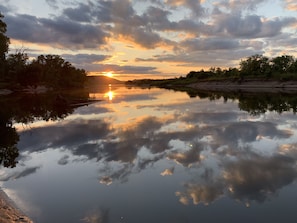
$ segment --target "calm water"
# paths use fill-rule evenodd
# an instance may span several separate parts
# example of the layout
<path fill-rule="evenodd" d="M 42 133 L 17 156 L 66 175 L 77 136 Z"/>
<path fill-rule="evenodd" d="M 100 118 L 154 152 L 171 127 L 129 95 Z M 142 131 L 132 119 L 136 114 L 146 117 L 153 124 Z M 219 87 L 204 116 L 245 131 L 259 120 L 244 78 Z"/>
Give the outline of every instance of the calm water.
<path fill-rule="evenodd" d="M 188 93 L 157 89 L 144 89 L 120 87 L 111 87 L 104 92 L 90 93 L 91 98 L 103 100 L 92 104 L 75 108 L 61 119 L 45 121 L 39 118 L 23 124 L 19 121 L 13 124 L 20 138 L 16 146 L 19 151 L 18 162 L 15 168 L 0 168 L 0 185 L 9 196 L 36 222 L 61 223 L 89 222 L 108 223 L 148 223 L 245 222 L 296 222 L 297 214 L 297 167 L 297 116 L 290 110 L 279 113 L 270 108 L 270 111 L 242 109 L 248 103 L 241 101 L 218 98 L 189 97 Z"/>

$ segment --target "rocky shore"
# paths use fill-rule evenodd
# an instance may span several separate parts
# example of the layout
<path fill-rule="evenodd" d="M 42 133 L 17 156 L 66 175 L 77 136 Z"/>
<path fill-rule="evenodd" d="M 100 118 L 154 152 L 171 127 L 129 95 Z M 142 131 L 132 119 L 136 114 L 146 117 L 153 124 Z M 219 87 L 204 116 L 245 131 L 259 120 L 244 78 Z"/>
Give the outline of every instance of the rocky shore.
<path fill-rule="evenodd" d="M 33 221 L 26 216 L 23 212 L 16 207 L 16 206 L 2 190 L 0 188 L 0 223 L 33 223 Z"/>

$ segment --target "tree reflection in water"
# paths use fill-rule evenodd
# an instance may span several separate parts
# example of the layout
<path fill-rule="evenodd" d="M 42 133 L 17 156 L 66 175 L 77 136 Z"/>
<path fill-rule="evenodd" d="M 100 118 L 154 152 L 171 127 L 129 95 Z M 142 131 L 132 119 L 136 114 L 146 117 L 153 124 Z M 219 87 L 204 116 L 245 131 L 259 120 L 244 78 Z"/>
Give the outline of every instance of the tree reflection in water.
<path fill-rule="evenodd" d="M 12 168 L 16 166 L 19 153 L 17 146 L 19 140 L 19 136 L 16 130 L 13 126 L 14 123 L 20 123 L 27 124 L 38 120 L 53 121 L 63 119 L 73 112 L 75 108 L 92 103 L 89 100 L 89 93 L 85 91 L 80 91 L 74 93 L 54 92 L 43 94 L 19 94 L 0 97 L 0 102 L 2 106 L 0 113 L 0 165 Z"/>
<path fill-rule="evenodd" d="M 19 136 L 16 131 L 12 126 L 11 117 L 9 117 L 9 113 L 3 110 L 8 107 L 4 107 L 0 112 L 0 136 L 1 134 L 0 143 L 0 165 L 2 165 L 5 167 L 15 167 L 17 162 L 16 159 L 17 158 L 19 154 L 18 150 L 16 146 L 19 140 Z"/>
<path fill-rule="evenodd" d="M 202 91 L 191 89 L 192 90 L 186 89 L 187 94 L 191 97 L 207 98 L 210 100 L 218 100 L 222 97 L 226 103 L 229 100 L 238 100 L 238 105 L 239 109 L 249 112 L 249 114 L 254 115 L 259 115 L 264 113 L 268 111 L 275 111 L 281 113 L 288 111 L 292 111 L 295 115 L 297 111 L 297 101 L 296 94 L 281 92 L 283 93 L 263 93 L 255 92 L 257 93 L 245 92 L 214 92 Z"/>

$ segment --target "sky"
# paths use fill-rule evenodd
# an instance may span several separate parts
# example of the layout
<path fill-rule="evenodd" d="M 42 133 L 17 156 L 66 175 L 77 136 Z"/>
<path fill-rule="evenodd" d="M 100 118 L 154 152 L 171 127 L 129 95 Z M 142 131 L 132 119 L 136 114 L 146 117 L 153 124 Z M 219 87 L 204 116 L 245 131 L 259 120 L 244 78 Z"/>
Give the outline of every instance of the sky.
<path fill-rule="evenodd" d="M 256 54 L 272 57 L 283 55 L 292 55 L 297 57 L 296 47 L 297 43 L 297 4 L 295 0 L 108 0 L 25 0 L 0 0 L 0 11 L 4 16 L 4 21 L 7 25 L 7 36 L 11 39 L 10 54 L 22 50 L 33 58 L 39 55 L 55 54 L 61 56 L 78 68 L 83 68 L 91 75 L 111 74 L 119 80 L 129 80 L 143 78 L 167 78 L 185 76 L 191 71 L 195 71 L 203 69 L 207 70 L 211 67 L 219 67 L 223 68 L 238 67 L 241 60 Z"/>

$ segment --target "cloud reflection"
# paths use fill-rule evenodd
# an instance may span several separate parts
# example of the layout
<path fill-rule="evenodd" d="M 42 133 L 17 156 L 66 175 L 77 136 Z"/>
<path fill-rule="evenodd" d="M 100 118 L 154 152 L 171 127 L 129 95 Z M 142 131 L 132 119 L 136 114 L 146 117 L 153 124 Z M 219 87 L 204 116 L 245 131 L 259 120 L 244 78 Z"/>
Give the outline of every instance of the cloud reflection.
<path fill-rule="evenodd" d="M 29 167 L 24 169 L 20 171 L 14 171 L 4 175 L 0 175 L 0 181 L 4 181 L 15 180 L 20 178 L 25 177 L 29 175 L 33 174 L 38 171 L 37 170 L 41 168 L 41 166 L 38 166 L 34 167 Z"/>
<path fill-rule="evenodd" d="M 223 176 L 224 180 L 228 186 L 231 192 L 230 196 L 238 200 L 247 202 L 252 201 L 263 202 L 269 197 L 281 188 L 293 182 L 297 178 L 296 160 L 290 157 L 286 156 L 278 155 L 274 155 L 276 156 L 265 158 L 267 157 L 251 157 L 247 159 L 240 159 L 237 161 L 226 164 L 225 169 Z"/>
<path fill-rule="evenodd" d="M 181 164 L 186 167 L 190 167 L 192 164 L 197 163 L 201 160 L 201 156 L 200 155 L 201 151 L 203 151 L 203 147 L 199 145 L 194 144 L 194 145 L 195 146 L 191 145 L 192 148 L 190 150 L 183 152 L 173 152 L 167 156 L 169 157 L 167 158 L 174 160 L 178 163 Z"/>
<path fill-rule="evenodd" d="M 108 176 L 103 176 L 102 178 L 101 176 L 100 182 L 101 184 L 110 185 L 112 184 L 112 178 Z"/>
<path fill-rule="evenodd" d="M 175 163 L 179 163 L 181 168 L 205 172 L 184 183 L 184 188 L 175 193 L 182 204 L 210 204 L 223 196 L 227 196 L 244 203 L 257 202 L 264 202 L 283 187 L 295 181 L 297 177 L 296 166 L 297 154 L 294 145 L 280 146 L 268 156 L 259 148 L 265 144 L 261 144 L 263 137 L 273 140 L 274 147 L 294 136 L 294 130 L 280 129 L 276 123 L 261 121 L 238 120 L 240 114 L 233 112 L 218 112 L 214 113 L 196 112 L 175 112 L 174 114 L 161 117 L 147 116 L 131 119 L 119 124 L 112 123 L 112 119 L 83 119 L 69 120 L 60 124 L 35 128 L 21 132 L 21 140 L 19 144 L 20 151 L 31 153 L 37 151 L 43 151 L 49 148 L 54 149 L 65 150 L 70 153 L 61 157 L 58 161 L 58 165 L 67 165 L 70 159 L 74 160 L 72 156 L 78 160 L 92 160 L 104 164 L 98 167 L 98 179 L 101 184 L 109 185 L 115 182 L 127 182 L 131 174 L 138 173 L 161 160 L 168 159 L 172 167 L 159 172 L 162 176 L 173 175 L 176 167 Z M 32 170 L 2 179 L 6 180 L 32 173 L 39 169 L 34 167 Z"/>
<path fill-rule="evenodd" d="M 174 171 L 174 167 L 168 169 L 165 169 L 163 172 L 162 171 L 160 175 L 163 176 L 168 176 L 173 175 Z"/>
<path fill-rule="evenodd" d="M 69 157 L 70 156 L 66 155 L 62 157 L 58 162 L 59 165 L 67 165 L 69 162 Z"/>
<path fill-rule="evenodd" d="M 184 184 L 184 192 L 177 191 L 176 194 L 179 198 L 180 202 L 184 204 L 189 204 L 191 199 L 194 205 L 201 203 L 206 205 L 211 203 L 223 196 L 228 196 L 247 205 L 254 201 L 261 203 L 272 197 L 274 195 L 282 188 L 294 182 L 297 178 L 296 159 L 288 156 L 277 154 L 271 157 L 265 157 L 255 154 L 249 155 L 247 153 L 245 158 L 241 158 L 234 160 L 222 161 L 223 160 L 220 156 L 221 160 L 222 174 L 218 176 L 213 175 L 206 182 L 188 183 Z"/>
<path fill-rule="evenodd" d="M 198 205 L 196 204 L 202 203 L 206 205 L 207 205 L 214 201 L 224 194 L 222 189 L 219 185 L 215 184 L 208 184 L 204 185 L 194 184 L 185 184 L 184 186 L 186 191 L 184 192 L 176 192 L 176 196 L 178 196 L 179 200 L 182 204 L 187 205 L 191 202 L 189 201 L 192 200 L 193 204 Z"/>
<path fill-rule="evenodd" d="M 96 210 L 98 209 L 90 211 L 86 214 L 86 215 L 82 220 L 83 222 L 90 223 L 108 223 L 109 221 L 109 209 L 102 209 Z"/>

